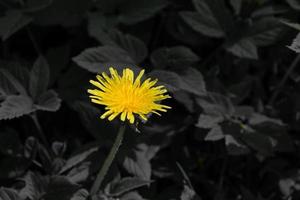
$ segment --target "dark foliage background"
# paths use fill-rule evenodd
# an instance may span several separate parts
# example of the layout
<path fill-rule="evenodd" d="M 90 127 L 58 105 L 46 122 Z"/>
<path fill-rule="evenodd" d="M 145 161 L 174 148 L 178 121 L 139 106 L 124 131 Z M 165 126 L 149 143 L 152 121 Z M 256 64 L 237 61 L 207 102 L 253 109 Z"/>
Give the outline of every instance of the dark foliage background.
<path fill-rule="evenodd" d="M 300 74 L 299 65 L 300 41 L 299 28 L 300 0 L 100 0 L 0 0 L 0 35 L 2 39 L 0 47 L 0 173 L 0 200 L 59 200 L 111 199 L 132 200 L 150 199 L 211 200 L 255 200 L 300 199 L 300 146 L 299 127 L 300 113 Z M 119 122 L 100 120 L 101 108 L 90 103 L 86 90 L 91 85 L 87 82 L 100 72 L 105 71 L 111 66 L 120 69 L 128 67 L 136 71 L 145 68 L 148 76 L 156 78 L 169 89 L 172 99 L 165 102 L 173 108 L 161 117 L 152 116 L 147 124 L 139 123 L 139 133 L 133 128 L 126 131 L 125 140 L 98 196 L 89 197 L 89 191 L 97 173 L 114 140 Z"/>

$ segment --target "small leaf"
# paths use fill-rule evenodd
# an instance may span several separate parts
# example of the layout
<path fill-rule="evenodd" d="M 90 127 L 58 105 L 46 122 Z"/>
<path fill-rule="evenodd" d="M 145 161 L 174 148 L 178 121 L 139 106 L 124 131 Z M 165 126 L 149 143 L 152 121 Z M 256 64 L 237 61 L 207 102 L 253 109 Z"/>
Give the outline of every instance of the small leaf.
<path fill-rule="evenodd" d="M 218 115 L 213 115 L 201 114 L 196 125 L 197 127 L 204 128 L 212 128 L 216 126 L 214 125 L 216 125 L 224 120 L 224 118 L 222 116 Z"/>
<path fill-rule="evenodd" d="M 109 190 L 110 195 L 115 196 L 119 196 L 125 193 L 143 186 L 148 185 L 152 182 L 150 181 L 144 180 L 139 178 L 135 178 L 127 177 L 128 178 L 124 178 L 118 182 L 114 184 L 112 184 L 110 191 Z"/>
<path fill-rule="evenodd" d="M 100 46 L 102 47 L 91 48 L 84 50 L 82 53 L 75 57 L 73 59 L 74 62 L 81 67 L 91 72 L 96 73 L 107 70 L 108 67 L 114 66 L 115 68 L 115 64 L 120 64 L 128 66 L 133 64 L 135 63 L 128 53 L 124 50 L 120 48 L 112 46 Z"/>
<path fill-rule="evenodd" d="M 209 131 L 204 140 L 207 141 L 217 141 L 222 139 L 226 136 L 223 133 L 222 128 L 218 125 L 215 126 Z"/>
<path fill-rule="evenodd" d="M 18 195 L 17 191 L 12 189 L 1 187 L 0 190 L 0 199 L 3 200 L 22 200 L 22 198 Z"/>
<path fill-rule="evenodd" d="M 1 103 L 0 110 L 0 120 L 7 119 L 11 119 L 23 116 L 24 115 L 29 114 L 34 111 L 33 104 L 32 100 L 29 97 L 20 95 L 10 95 Z"/>
<path fill-rule="evenodd" d="M 291 45 L 287 47 L 289 48 L 297 53 L 300 53 L 300 33 L 298 33 L 296 37 L 293 41 Z"/>
<path fill-rule="evenodd" d="M 192 50 L 184 46 L 177 46 L 168 48 L 166 47 L 155 50 L 151 55 L 151 62 L 158 68 L 177 67 L 181 69 L 186 66 L 189 66 L 199 61 L 200 59 Z"/>
<path fill-rule="evenodd" d="M 224 37 L 225 34 L 216 20 L 212 15 L 211 13 L 206 10 L 209 7 L 205 6 L 205 10 L 202 12 L 194 12 L 186 11 L 180 12 L 180 15 L 187 24 L 194 30 L 202 34 L 210 37 L 214 37 L 219 38 Z"/>
<path fill-rule="evenodd" d="M 71 198 L 70 200 L 86 200 L 88 198 L 89 192 L 85 189 L 79 189 L 78 191 L 74 193 L 74 194 Z"/>
<path fill-rule="evenodd" d="M 35 100 L 46 91 L 49 83 L 50 74 L 49 70 L 49 66 L 45 58 L 41 56 L 35 61 L 35 62 L 31 71 L 30 74 L 29 90 L 32 97 Z"/>
<path fill-rule="evenodd" d="M 48 111 L 53 112 L 57 111 L 60 107 L 61 103 L 61 99 L 59 98 L 57 93 L 53 90 L 48 90 L 39 96 L 38 100 L 35 106 L 38 110 Z"/>
<path fill-rule="evenodd" d="M 15 94 L 14 91 L 18 92 L 19 94 L 24 95 L 26 96 L 27 94 L 25 87 L 8 71 L 4 69 L 0 69 L 0 78 L 3 78 L 3 82 L 4 82 L 3 86 L 1 85 L 0 84 L 1 91 L 5 94 Z"/>
<path fill-rule="evenodd" d="M 195 191 L 187 185 L 185 183 L 184 188 L 180 196 L 180 200 L 201 200 L 201 198 L 197 195 Z"/>
<path fill-rule="evenodd" d="M 60 174 L 61 174 L 71 169 L 75 166 L 79 164 L 83 161 L 89 156 L 93 153 L 97 151 L 98 149 L 98 147 L 95 147 L 91 148 L 80 153 L 72 157 L 67 160 L 65 166 L 61 169 Z"/>
<path fill-rule="evenodd" d="M 300 24 L 296 23 L 286 22 L 288 21 L 281 20 L 280 22 L 286 25 L 299 31 L 300 31 Z"/>
<path fill-rule="evenodd" d="M 246 39 L 242 39 L 244 40 L 240 40 L 239 42 L 228 48 L 227 49 L 228 51 L 237 56 L 243 58 L 254 59 L 258 59 L 257 48 L 253 41 Z"/>
<path fill-rule="evenodd" d="M 3 17 L 0 18 L 0 35 L 3 41 L 7 39 L 12 35 L 27 25 L 32 21 L 32 18 L 28 16 L 23 14 L 20 10 L 8 10 Z"/>
<path fill-rule="evenodd" d="M 149 160 L 145 158 L 144 152 L 141 152 L 137 150 L 135 150 L 126 156 L 123 162 L 123 165 L 126 170 L 131 174 L 132 174 L 144 180 L 145 180 L 149 181 L 151 176 L 151 165 Z"/>

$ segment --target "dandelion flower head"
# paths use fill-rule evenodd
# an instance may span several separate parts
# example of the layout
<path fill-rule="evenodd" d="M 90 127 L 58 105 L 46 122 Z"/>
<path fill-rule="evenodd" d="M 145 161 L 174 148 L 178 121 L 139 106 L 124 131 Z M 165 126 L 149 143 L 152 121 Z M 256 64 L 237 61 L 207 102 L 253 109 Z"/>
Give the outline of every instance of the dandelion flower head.
<path fill-rule="evenodd" d="M 141 70 L 137 77 L 134 77 L 134 73 L 131 69 L 127 68 L 122 71 L 122 76 L 118 74 L 117 70 L 113 68 L 109 68 L 110 74 L 112 75 L 108 76 L 104 71 L 101 75 L 96 75 L 97 81 L 90 79 L 90 83 L 97 87 L 97 89 L 89 89 L 88 92 L 93 103 L 99 104 L 104 106 L 106 112 L 101 115 L 101 119 L 108 118 L 109 122 L 119 116 L 122 121 L 128 120 L 132 124 L 134 123 L 137 116 L 146 121 L 148 114 L 153 113 L 160 115 L 157 111 L 166 112 L 170 107 L 165 105 L 159 104 L 160 101 L 165 99 L 170 98 L 164 86 L 155 86 L 158 80 L 152 80 L 149 78 L 142 82 L 142 77 L 145 71 Z"/>

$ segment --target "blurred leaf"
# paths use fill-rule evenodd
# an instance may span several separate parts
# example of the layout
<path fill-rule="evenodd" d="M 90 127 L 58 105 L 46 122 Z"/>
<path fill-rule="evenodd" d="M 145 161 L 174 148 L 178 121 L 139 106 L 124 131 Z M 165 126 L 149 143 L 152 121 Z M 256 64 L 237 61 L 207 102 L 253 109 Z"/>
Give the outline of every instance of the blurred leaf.
<path fill-rule="evenodd" d="M 184 67 L 189 66 L 199 61 L 200 59 L 192 50 L 187 47 L 183 46 L 176 46 L 174 47 L 165 47 L 156 49 L 151 55 L 151 61 L 155 67 L 160 68 L 162 68 L 161 69 L 169 67 L 175 68 L 177 67 L 182 69 Z"/>
<path fill-rule="evenodd" d="M 114 184 L 111 185 L 111 190 L 110 188 L 109 194 L 113 196 L 119 196 L 125 193 L 143 186 L 148 185 L 152 182 L 138 178 L 132 177 L 127 177 L 125 178 L 124 178 L 118 182 Z"/>
<path fill-rule="evenodd" d="M 300 33 L 298 33 L 296 37 L 293 41 L 291 45 L 287 47 L 289 48 L 297 53 L 300 53 Z"/>
<path fill-rule="evenodd" d="M 167 1 L 163 0 L 154 0 L 150 1 L 146 0 L 123 0 L 118 8 L 120 11 L 119 19 L 121 23 L 128 24 L 134 24 L 142 21 L 147 19 L 151 17 L 167 6 Z"/>
<path fill-rule="evenodd" d="M 103 71 L 109 67 L 114 66 L 115 69 L 116 67 L 115 63 L 116 64 L 122 64 L 128 66 L 129 66 L 135 63 L 128 53 L 122 49 L 112 46 L 99 46 L 101 47 L 90 48 L 83 51 L 82 53 L 75 57 L 73 59 L 74 62 L 81 67 L 91 72 L 96 73 Z"/>
<path fill-rule="evenodd" d="M 31 70 L 30 75 L 29 90 L 31 95 L 34 100 L 42 95 L 46 90 L 48 86 L 50 77 L 49 66 L 45 58 L 41 56 L 35 61 L 35 62 L 32 69 Z"/>
<path fill-rule="evenodd" d="M 239 42 L 228 48 L 226 49 L 230 52 L 235 55 L 239 57 L 251 59 L 258 59 L 257 48 L 253 41 L 248 39 L 242 39 L 244 40 L 240 40 Z"/>
<path fill-rule="evenodd" d="M 27 0 L 25 4 L 22 8 L 23 11 L 28 12 L 35 12 L 46 8 L 54 1 L 52 0 Z"/>
<path fill-rule="evenodd" d="M 8 10 L 3 17 L 0 18 L 0 35 L 3 41 L 7 39 L 12 35 L 27 25 L 32 21 L 32 18 L 28 16 L 23 14 L 20 10 Z"/>
<path fill-rule="evenodd" d="M 52 176 L 50 179 L 46 192 L 43 196 L 44 199 L 47 200 L 61 200 L 70 199 L 73 195 L 79 188 L 79 185 L 76 184 L 72 182 L 65 177 L 61 176 Z"/>
<path fill-rule="evenodd" d="M 197 195 L 195 191 L 187 185 L 185 183 L 184 188 L 181 194 L 180 199 L 181 200 L 201 200 L 201 198 Z"/>
<path fill-rule="evenodd" d="M 49 112 L 53 112 L 57 111 L 60 107 L 61 103 L 61 99 L 59 98 L 57 93 L 53 90 L 48 90 L 40 95 L 38 99 L 37 104 L 35 106 L 38 110 L 49 111 Z"/>
<path fill-rule="evenodd" d="M 226 136 L 223 133 L 222 129 L 219 125 L 215 125 L 215 126 L 211 128 L 211 129 L 205 137 L 204 140 L 207 141 L 217 141 L 222 139 Z"/>
<path fill-rule="evenodd" d="M 297 0 L 286 0 L 286 1 L 292 8 L 296 10 L 300 10 L 300 2 Z"/>
<path fill-rule="evenodd" d="M 0 152 L 7 155 L 11 155 L 16 156 L 20 153 L 21 153 L 22 145 L 18 133 L 12 129 L 8 129 L 0 132 Z"/>
<path fill-rule="evenodd" d="M 210 10 L 208 8 L 206 4 L 204 7 L 203 5 L 203 11 L 199 12 L 195 12 L 187 11 L 180 12 L 180 15 L 187 24 L 194 30 L 204 35 L 217 38 L 224 37 L 224 33 L 220 26 L 216 20 L 213 16 Z"/>
<path fill-rule="evenodd" d="M 239 0 L 230 0 L 230 3 L 233 8 L 234 8 L 235 14 L 240 14 L 241 8 L 242 8 L 242 4 L 243 2 Z"/>
<path fill-rule="evenodd" d="M 42 177 L 41 175 L 33 173 L 34 172 L 28 172 L 23 178 L 24 183 L 25 181 L 25 187 L 23 187 L 20 191 L 20 195 L 23 199 L 28 198 L 31 200 L 40 199 L 44 194 L 47 188 L 48 182 L 49 181 L 46 177 Z"/>
<path fill-rule="evenodd" d="M 79 189 L 78 191 L 74 193 L 74 194 L 71 198 L 70 200 L 86 200 L 88 198 L 89 192 L 85 189 Z"/>
<path fill-rule="evenodd" d="M 229 98 L 220 94 L 216 93 L 211 93 L 206 97 L 197 98 L 197 100 L 196 101 L 199 106 L 201 106 L 205 113 L 210 115 L 217 116 L 232 116 L 235 112 L 235 108 L 233 104 Z"/>
<path fill-rule="evenodd" d="M 225 119 L 222 116 L 218 115 L 213 115 L 201 114 L 196 125 L 197 127 L 204 128 L 211 128 L 215 127 L 215 125 L 223 121 Z"/>
<path fill-rule="evenodd" d="M 145 200 L 141 195 L 136 192 L 130 192 L 125 194 L 119 199 L 124 200 Z"/>
<path fill-rule="evenodd" d="M 296 23 L 286 22 L 288 21 L 282 20 L 280 22 L 286 25 L 291 27 L 292 28 L 296 29 L 296 30 L 300 31 L 300 24 Z"/>
<path fill-rule="evenodd" d="M 92 0 L 77 0 L 75 4 L 73 0 L 63 0 L 65 1 L 57 0 L 52 0 L 52 3 L 44 9 L 35 12 L 34 15 L 35 18 L 34 23 L 44 26 L 57 25 L 61 25 L 67 27 L 77 26 L 82 22 L 83 18 L 89 7 Z"/>
<path fill-rule="evenodd" d="M 22 200 L 22 198 L 18 195 L 17 191 L 12 189 L 8 188 L 1 187 L 0 190 L 0 199 L 3 200 Z"/>
<path fill-rule="evenodd" d="M 151 76 L 156 78 L 166 86 L 169 90 L 174 91 L 181 90 L 189 92 L 196 95 L 202 96 L 206 95 L 206 92 L 205 83 L 203 79 L 202 74 L 197 70 L 193 68 L 188 68 L 180 75 L 174 72 L 163 70 L 155 70 L 150 73 Z"/>
<path fill-rule="evenodd" d="M 0 77 L 3 78 L 3 81 L 1 80 L 3 84 L 3 87 L 2 84 L 0 85 L 1 89 L 2 90 L 4 94 L 15 94 L 14 91 L 15 91 L 22 95 L 26 96 L 27 94 L 26 90 L 22 84 L 8 71 L 5 69 L 0 69 Z"/>
<path fill-rule="evenodd" d="M 7 97 L 6 98 L 1 104 L 0 109 L 0 120 L 11 119 L 23 116 L 24 115 L 29 114 L 35 110 L 33 107 L 33 103 L 31 99 L 29 97 L 20 95 L 11 95 Z"/>

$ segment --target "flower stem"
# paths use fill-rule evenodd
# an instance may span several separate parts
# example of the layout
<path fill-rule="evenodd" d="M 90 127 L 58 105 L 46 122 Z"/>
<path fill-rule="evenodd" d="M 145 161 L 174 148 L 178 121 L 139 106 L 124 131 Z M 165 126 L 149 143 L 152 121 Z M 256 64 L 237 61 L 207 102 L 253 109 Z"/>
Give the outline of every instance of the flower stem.
<path fill-rule="evenodd" d="M 126 127 L 124 123 L 123 125 L 120 126 L 120 127 L 114 143 L 110 151 L 108 156 L 105 160 L 103 165 L 99 172 L 93 185 L 90 192 L 91 195 L 95 195 L 98 190 L 100 187 L 109 169 L 118 151 L 118 150 L 122 143 L 125 130 Z"/>

